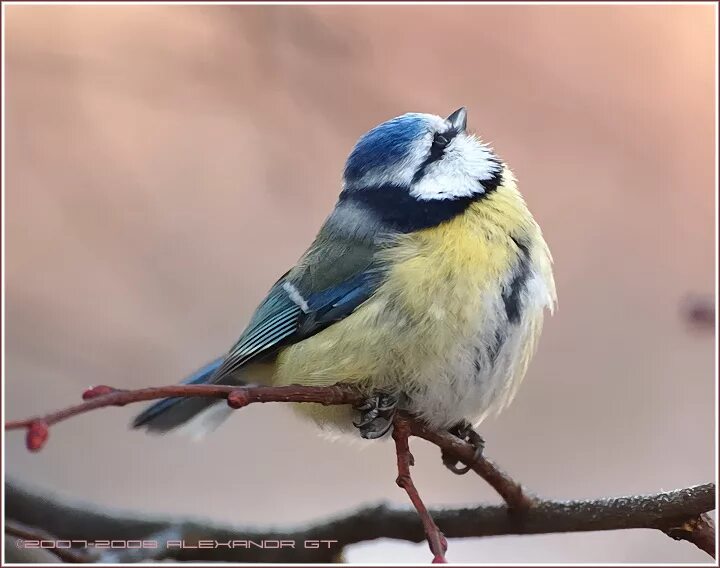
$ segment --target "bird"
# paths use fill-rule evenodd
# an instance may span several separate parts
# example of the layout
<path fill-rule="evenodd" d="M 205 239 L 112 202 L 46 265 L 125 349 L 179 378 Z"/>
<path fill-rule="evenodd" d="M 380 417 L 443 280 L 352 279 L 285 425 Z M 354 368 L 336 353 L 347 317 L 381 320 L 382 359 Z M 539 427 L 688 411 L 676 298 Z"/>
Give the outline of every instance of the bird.
<path fill-rule="evenodd" d="M 377 125 L 360 138 L 346 159 L 339 198 L 314 240 L 295 266 L 278 279 L 258 306 L 244 331 L 228 352 L 185 379 L 186 384 L 351 385 L 363 392 L 364 402 L 354 407 L 296 403 L 295 409 L 332 435 L 350 433 L 368 439 L 383 438 L 390 430 L 397 409 L 408 412 L 430 428 L 447 430 L 481 448 L 484 440 L 472 430 L 488 416 L 505 408 L 514 397 L 536 349 L 546 311 L 553 313 L 557 300 L 550 249 L 518 188 L 514 174 L 489 145 L 467 129 L 467 112 L 464 106 L 446 117 L 422 113 L 406 113 Z M 174 397 L 158 401 L 136 417 L 132 426 L 161 434 L 182 426 L 198 434 L 214 430 L 229 414 L 231 409 L 216 399 Z"/>

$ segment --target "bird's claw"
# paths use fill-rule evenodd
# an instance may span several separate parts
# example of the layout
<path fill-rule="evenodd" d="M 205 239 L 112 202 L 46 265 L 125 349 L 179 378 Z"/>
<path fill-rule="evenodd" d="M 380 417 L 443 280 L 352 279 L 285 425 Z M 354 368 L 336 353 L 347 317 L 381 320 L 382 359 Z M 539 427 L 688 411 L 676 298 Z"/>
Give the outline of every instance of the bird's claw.
<path fill-rule="evenodd" d="M 362 404 L 357 405 L 353 407 L 356 410 L 361 411 L 365 411 L 369 410 L 374 407 L 373 406 L 373 400 L 374 399 L 370 398 L 365 400 Z"/>
<path fill-rule="evenodd" d="M 353 407 L 360 412 L 359 420 L 352 423 L 359 430 L 362 437 L 368 439 L 374 439 L 382 437 L 390 430 L 399 401 L 399 397 L 395 395 L 386 393 L 377 393 L 367 399 L 361 404 Z"/>
<path fill-rule="evenodd" d="M 457 437 L 473 446 L 475 451 L 473 459 L 471 463 L 462 467 L 458 466 L 459 460 L 456 458 L 447 454 L 443 451 L 442 456 L 443 462 L 446 467 L 455 474 L 462 475 L 466 473 L 472 469 L 472 465 L 481 459 L 483 454 L 485 443 L 483 438 L 475 431 L 470 423 L 463 421 L 450 429 L 449 432 Z"/>
<path fill-rule="evenodd" d="M 362 429 L 366 427 L 375 421 L 380 415 L 380 411 L 378 407 L 371 408 L 361 413 L 360 420 L 352 422 L 354 426 L 362 431 Z"/>

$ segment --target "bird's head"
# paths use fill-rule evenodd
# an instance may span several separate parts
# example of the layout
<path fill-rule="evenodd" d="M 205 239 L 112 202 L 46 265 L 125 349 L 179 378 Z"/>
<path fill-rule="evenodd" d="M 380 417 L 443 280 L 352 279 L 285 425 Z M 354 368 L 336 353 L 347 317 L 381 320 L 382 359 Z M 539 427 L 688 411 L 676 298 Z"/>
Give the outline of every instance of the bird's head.
<path fill-rule="evenodd" d="M 405 192 L 418 201 L 448 200 L 478 196 L 493 190 L 501 182 L 502 164 L 489 148 L 473 135 L 466 132 L 467 116 L 465 108 L 460 108 L 445 119 L 432 114 L 408 113 L 380 124 L 361 137 L 348 158 L 344 174 L 344 192 L 385 191 Z"/>

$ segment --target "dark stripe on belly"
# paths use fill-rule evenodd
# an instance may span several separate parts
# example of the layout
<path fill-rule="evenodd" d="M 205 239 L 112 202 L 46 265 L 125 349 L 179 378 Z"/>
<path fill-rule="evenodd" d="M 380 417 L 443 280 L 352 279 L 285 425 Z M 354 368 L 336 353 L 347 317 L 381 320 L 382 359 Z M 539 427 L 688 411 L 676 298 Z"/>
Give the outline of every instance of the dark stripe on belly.
<path fill-rule="evenodd" d="M 526 287 L 530 274 L 530 261 L 529 248 L 526 243 L 511 236 L 519 251 L 517 264 L 514 271 L 514 275 L 503 291 L 502 296 L 507 316 L 509 322 L 514 324 L 519 322 L 523 308 L 522 303 L 522 295 Z"/>
<path fill-rule="evenodd" d="M 503 323 L 502 326 L 495 330 L 494 341 L 490 344 L 486 346 L 476 345 L 474 351 L 475 351 L 473 360 L 476 377 L 480 374 L 484 368 L 489 372 L 496 362 L 498 355 L 506 339 L 506 327 Z M 487 364 L 486 368 L 483 364 Z"/>

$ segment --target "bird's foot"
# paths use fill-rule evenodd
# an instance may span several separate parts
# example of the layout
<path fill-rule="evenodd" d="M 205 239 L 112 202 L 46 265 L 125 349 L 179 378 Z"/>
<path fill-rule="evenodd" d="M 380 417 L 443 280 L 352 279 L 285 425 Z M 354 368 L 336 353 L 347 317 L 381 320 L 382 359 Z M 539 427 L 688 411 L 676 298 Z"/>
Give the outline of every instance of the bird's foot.
<path fill-rule="evenodd" d="M 399 396 L 381 392 L 377 392 L 369 397 L 361 404 L 354 407 L 360 414 L 359 420 L 352 423 L 359 430 L 362 437 L 366 439 L 374 439 L 379 438 L 386 434 L 392 426 L 393 420 L 400 400 Z"/>
<path fill-rule="evenodd" d="M 482 458 L 485 442 L 483 438 L 475 431 L 470 423 L 466 421 L 462 421 L 448 430 L 450 433 L 473 446 L 475 453 L 471 464 L 463 467 L 458 466 L 459 461 L 454 457 L 447 454 L 443 451 L 442 458 L 444 465 L 452 472 L 459 475 L 463 475 L 472 469 L 472 465 Z"/>

